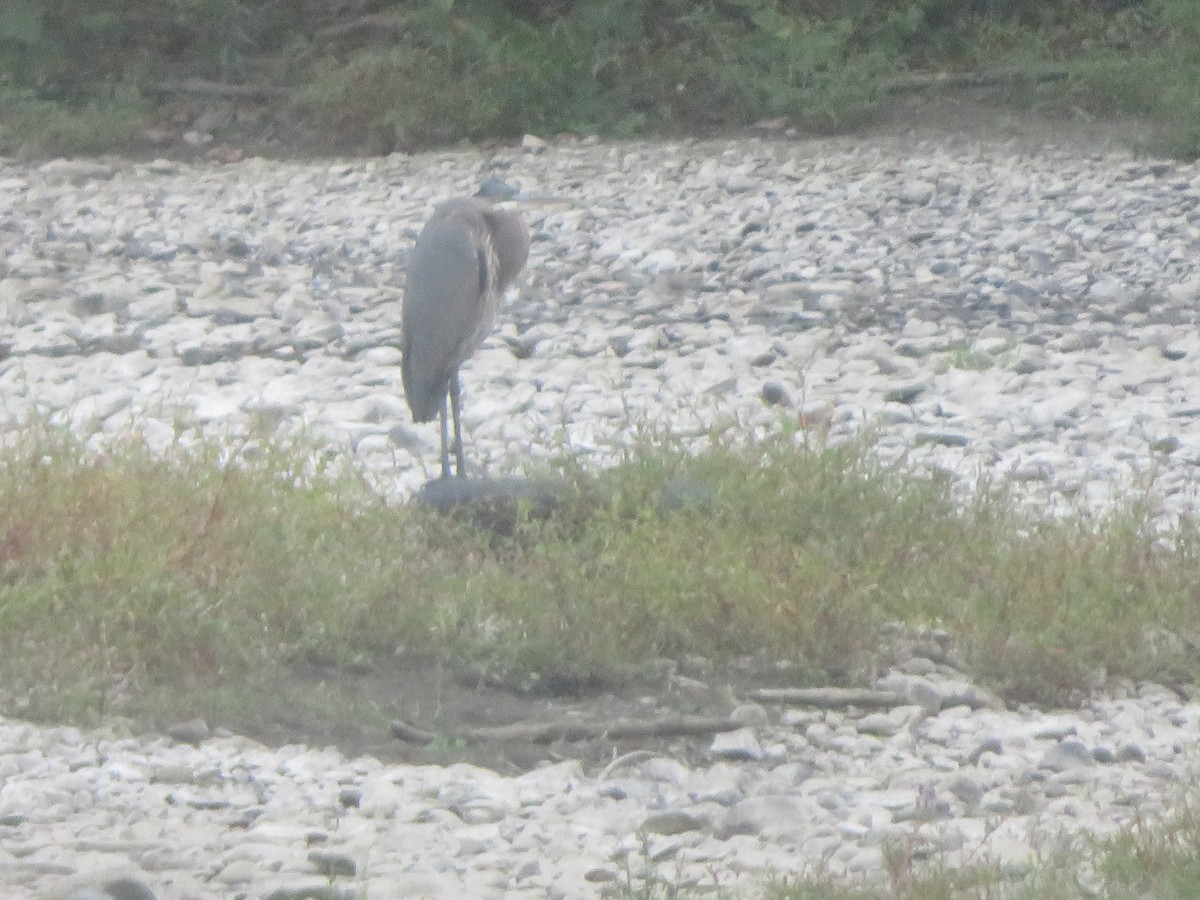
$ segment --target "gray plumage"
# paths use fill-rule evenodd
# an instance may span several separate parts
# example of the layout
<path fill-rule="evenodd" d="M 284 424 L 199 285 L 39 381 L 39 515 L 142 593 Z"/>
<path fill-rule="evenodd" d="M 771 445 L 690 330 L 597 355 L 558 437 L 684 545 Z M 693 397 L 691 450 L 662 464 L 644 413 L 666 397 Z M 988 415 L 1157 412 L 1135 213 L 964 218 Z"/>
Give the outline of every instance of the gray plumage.
<path fill-rule="evenodd" d="M 402 314 L 403 342 L 402 379 L 407 401 L 415 422 L 427 422 L 441 415 L 443 477 L 450 475 L 447 402 L 453 419 L 457 473 L 465 475 L 460 420 L 458 370 L 492 331 L 502 296 L 526 262 L 529 246 L 529 232 L 520 217 L 473 198 L 458 198 L 437 207 L 419 235 L 410 258 Z"/>

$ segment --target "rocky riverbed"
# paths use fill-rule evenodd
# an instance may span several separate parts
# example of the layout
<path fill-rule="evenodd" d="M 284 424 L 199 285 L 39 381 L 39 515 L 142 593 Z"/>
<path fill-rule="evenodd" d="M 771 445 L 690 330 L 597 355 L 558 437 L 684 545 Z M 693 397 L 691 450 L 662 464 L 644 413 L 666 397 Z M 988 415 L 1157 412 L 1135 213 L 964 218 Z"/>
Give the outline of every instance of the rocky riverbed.
<path fill-rule="evenodd" d="M 1080 146 L 889 139 L 868 142 L 729 142 L 576 146 L 296 164 L 252 160 L 225 166 L 60 161 L 0 168 L 0 219 L 5 277 L 0 282 L 0 423 L 9 431 L 36 411 L 97 437 L 139 432 L 157 446 L 214 432 L 271 440 L 299 432 L 352 450 L 389 493 L 406 494 L 436 470 L 436 428 L 412 426 L 398 387 L 399 309 L 406 253 L 433 204 L 493 177 L 570 201 L 529 210 L 535 234 L 528 273 L 498 332 L 463 371 L 472 459 L 495 473 L 565 448 L 601 459 L 639 423 L 692 433 L 725 423 L 768 428 L 788 417 L 843 437 L 867 423 L 880 427 L 884 453 L 905 453 L 973 480 L 983 470 L 1037 486 L 1051 502 L 1098 501 L 1152 473 L 1166 512 L 1188 505 L 1200 446 L 1200 336 L 1197 332 L 1200 171 L 1191 166 Z"/>
<path fill-rule="evenodd" d="M 350 451 L 386 492 L 401 499 L 436 469 L 436 429 L 411 424 L 398 387 L 399 310 L 405 255 L 432 205 L 492 177 L 570 201 L 533 208 L 530 268 L 497 333 L 463 371 L 471 457 L 493 473 L 568 448 L 602 462 L 641 423 L 697 435 L 724 424 L 767 429 L 787 419 L 839 439 L 874 426 L 881 451 L 943 468 L 969 486 L 982 473 L 1015 479 L 1046 510 L 1103 505 L 1117 490 L 1144 489 L 1165 519 L 1190 510 L 1200 449 L 1200 261 L 1200 168 L 1076 141 L 893 137 L 861 141 L 743 141 L 546 146 L 336 162 L 203 164 L 76 161 L 0 165 L 0 435 L 39 415 L 101 443 L 136 432 L 157 448 L 219 434 L 250 444 L 302 434 Z M 1200 706 L 1156 685 L 1118 685 L 1075 711 L 1006 710 L 941 660 L 915 654 L 881 678 L 901 699 L 881 710 L 740 704 L 740 729 L 679 751 L 621 757 L 604 769 L 565 761 L 513 777 L 470 766 L 400 766 L 295 746 L 271 750 L 235 736 L 152 738 L 0 722 L 0 884 L 6 897 L 138 898 L 300 897 L 587 897 L 655 874 L 673 881 L 750 889 L 768 872 L 826 871 L 882 879 L 893 851 L 957 864 L 997 861 L 1014 873 L 1078 833 L 1105 831 L 1170 808 L 1192 776 Z"/>

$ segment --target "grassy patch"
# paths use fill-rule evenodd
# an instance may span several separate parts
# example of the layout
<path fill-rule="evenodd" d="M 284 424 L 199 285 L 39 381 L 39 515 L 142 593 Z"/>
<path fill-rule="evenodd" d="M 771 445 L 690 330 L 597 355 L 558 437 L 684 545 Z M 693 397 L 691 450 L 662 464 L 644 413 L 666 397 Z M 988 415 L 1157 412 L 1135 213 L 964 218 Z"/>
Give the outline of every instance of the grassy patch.
<path fill-rule="evenodd" d="M 1200 154 L 1200 35 L 1200 6 L 1190 0 L 1147 0 L 1141 3 L 1122 4 L 1103 12 L 1097 8 L 1072 9 L 1047 7 L 1034 29 L 1019 21 L 990 18 L 979 23 L 970 52 L 971 67 L 983 69 L 997 66 L 1036 73 L 1054 68 L 1066 73 L 1066 80 L 1044 83 L 1017 80 L 1011 85 L 1010 98 L 1017 106 L 1068 109 L 1087 117 L 1137 116 L 1163 124 L 1163 130 L 1153 138 L 1154 149 L 1192 159 Z"/>
<path fill-rule="evenodd" d="M 104 152 L 153 122 L 160 136 L 189 128 L 200 117 L 220 141 L 242 142 L 284 133 L 311 149 L 366 151 L 563 132 L 621 138 L 642 134 L 693 133 L 775 120 L 809 130 L 847 129 L 867 120 L 888 103 L 893 78 L 910 72 L 1005 72 L 1006 97 L 1018 107 L 1051 106 L 1096 115 L 1131 113 L 1174 124 L 1173 149 L 1196 153 L 1200 148 L 1195 113 L 1200 111 L 1200 15 L 1191 0 L 1115 3 L 1103 0 L 948 2 L 944 0 L 830 0 L 826 2 L 649 0 L 499 4 L 480 0 L 270 3 L 259 0 L 198 0 L 169 4 L 132 0 L 117 9 L 99 0 L 14 0 L 0 10 L 0 104 L 10 135 L 0 134 L 0 151 L 33 154 Z M 226 102 L 221 92 L 164 90 L 162 82 L 194 79 L 274 87 L 271 101 Z M 1050 71 L 1068 78 L 1047 87 L 1038 76 Z"/>
<path fill-rule="evenodd" d="M 7 451 L 0 465 L 4 511 L 0 516 L 0 622 L 14 696 L 27 696 L 36 710 L 62 714 L 101 704 L 124 684 L 188 686 L 234 683 L 247 672 L 266 670 L 314 655 L 336 654 L 343 662 L 370 645 L 363 616 L 376 604 L 390 601 L 404 573 L 373 556 L 393 541 L 401 544 L 403 524 L 350 507 L 366 498 L 356 483 L 320 476 L 313 481 L 281 454 L 268 454 L 243 466 L 224 464 L 216 447 L 159 458 L 135 442 L 105 455 L 91 454 L 69 439 L 41 431 Z M 354 548 L 368 537 L 373 548 L 362 554 Z"/>
<path fill-rule="evenodd" d="M 982 372 L 996 366 L 996 359 L 986 351 L 974 349 L 966 344 L 958 344 L 947 349 L 943 358 L 939 360 L 937 368 L 939 372 L 954 369 Z"/>
<path fill-rule="evenodd" d="M 918 862 L 899 850 L 889 854 L 888 877 L 883 883 L 865 884 L 861 878 L 837 877 L 819 872 L 773 879 L 758 894 L 766 900 L 1090 900 L 1099 896 L 1112 900 L 1186 900 L 1195 896 L 1195 886 L 1200 875 L 1200 820 L 1186 808 L 1176 815 L 1156 824 L 1141 823 L 1105 839 L 1082 837 L 1065 842 L 1052 852 L 1041 850 L 1030 867 L 1005 868 L 986 860 L 959 867 L 949 866 L 939 857 Z M 636 871 L 627 865 L 626 880 L 605 894 L 615 900 L 631 900 L 655 898 L 741 897 L 746 895 L 717 889 L 715 885 L 693 885 L 683 882 L 667 863 L 643 862 Z"/>
<path fill-rule="evenodd" d="M 1195 896 L 1200 870 L 1200 820 L 1188 809 L 1161 823 L 1138 825 L 1103 840 L 1078 839 L 1062 850 L 1038 859 L 1030 871 L 1006 874 L 999 866 L 985 863 L 958 869 L 948 868 L 938 859 L 892 869 L 888 884 L 875 886 L 818 876 L 775 881 L 766 889 L 766 900 L 991 900 L 1088 900 L 1099 896 L 1113 900 L 1181 900 Z"/>
<path fill-rule="evenodd" d="M 1190 808 L 1163 825 L 1139 825 L 1101 844 L 1102 856 L 1096 871 L 1102 882 L 1111 886 L 1109 896 L 1137 898 L 1150 896 L 1164 900 L 1184 900 L 1195 895 L 1196 886 L 1200 881 L 1200 818 Z"/>
<path fill-rule="evenodd" d="M 27 91 L 5 90 L 0 85 L 0 155 L 29 156 L 83 155 L 139 149 L 143 143 L 136 138 L 144 127 L 151 105 L 135 87 L 110 88 L 69 102 L 39 98 Z"/>
<path fill-rule="evenodd" d="M 311 472 L 300 450 L 235 454 L 213 448 L 155 456 L 135 441 L 101 456 L 51 432 L 36 430 L 0 453 L 0 668 L 10 699 L 37 714 L 76 717 L 138 692 L 193 693 L 241 684 L 250 675 L 269 681 L 301 666 L 368 667 L 407 652 L 433 653 L 516 687 L 553 689 L 602 682 L 661 658 L 698 654 L 716 661 L 788 662 L 803 680 L 849 679 L 866 670 L 877 649 L 880 626 L 892 621 L 949 628 L 973 669 L 1014 698 L 1061 700 L 1099 666 L 1119 675 L 1194 677 L 1196 662 L 1183 639 L 1200 625 L 1200 539 L 1190 525 L 1163 536 L 1135 504 L 1103 520 L 1040 521 L 1020 513 L 1001 490 L 984 489 L 964 509 L 943 481 L 879 462 L 868 447 L 811 447 L 789 433 L 739 447 L 717 441 L 696 457 L 654 442 L 603 476 L 573 475 L 576 487 L 550 522 L 526 522 L 509 538 L 404 506 L 386 507 L 351 473 Z"/>
<path fill-rule="evenodd" d="M 853 125 L 868 116 L 880 102 L 882 81 L 899 63 L 878 50 L 855 48 L 855 25 L 850 17 L 820 21 L 784 11 L 774 3 L 750 4 L 742 17 L 709 5 L 677 2 L 653 5 L 631 0 L 608 0 L 600 3 L 573 4 L 551 22 L 528 19 L 479 4 L 411 11 L 408 41 L 388 47 L 368 47 L 347 55 L 323 57 L 295 101 L 302 114 L 331 122 L 348 136 L 382 128 L 406 146 L 470 139 L 568 132 L 623 137 L 648 132 L 676 132 L 698 127 L 743 125 L 764 117 L 792 116 L 825 129 Z"/>

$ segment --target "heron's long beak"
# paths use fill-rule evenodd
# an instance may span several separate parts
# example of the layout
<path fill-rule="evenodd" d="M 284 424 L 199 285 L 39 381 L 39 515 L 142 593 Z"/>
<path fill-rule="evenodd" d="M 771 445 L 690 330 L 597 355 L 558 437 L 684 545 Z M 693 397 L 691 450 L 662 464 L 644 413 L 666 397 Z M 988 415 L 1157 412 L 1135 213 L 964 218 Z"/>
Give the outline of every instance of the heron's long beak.
<path fill-rule="evenodd" d="M 516 205 L 540 207 L 565 207 L 573 205 L 573 201 L 565 196 L 542 192 L 523 192 L 521 188 L 496 177 L 489 177 L 481 184 L 476 196 L 498 206 L 508 207 Z"/>

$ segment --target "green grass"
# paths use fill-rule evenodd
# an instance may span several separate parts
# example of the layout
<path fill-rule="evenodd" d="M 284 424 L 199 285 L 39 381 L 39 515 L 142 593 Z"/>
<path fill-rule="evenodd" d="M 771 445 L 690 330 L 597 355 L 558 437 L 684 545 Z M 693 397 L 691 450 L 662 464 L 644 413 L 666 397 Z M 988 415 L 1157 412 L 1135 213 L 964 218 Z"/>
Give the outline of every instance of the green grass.
<path fill-rule="evenodd" d="M 560 511 L 546 522 L 524 516 L 506 536 L 375 496 L 347 461 L 317 454 L 313 447 L 209 446 L 154 455 L 134 437 L 100 454 L 48 427 L 32 426 L 0 452 L 0 709 L 84 722 L 117 706 L 138 716 L 203 715 L 229 721 L 277 688 L 304 699 L 304 718 L 373 722 L 382 733 L 387 715 L 368 698 L 348 705 L 336 675 L 386 669 L 399 655 L 416 654 L 520 688 L 603 683 L 665 658 L 702 654 L 720 667 L 789 662 L 789 677 L 816 682 L 854 678 L 869 670 L 882 635 L 896 623 L 947 628 L 972 674 L 1015 699 L 1061 701 L 1101 666 L 1113 675 L 1196 680 L 1196 660 L 1186 640 L 1152 640 L 1147 634 L 1195 635 L 1200 614 L 1200 536 L 1190 522 L 1164 532 L 1140 494 L 1108 517 L 1039 518 L 997 486 L 982 485 L 971 501 L 956 500 L 947 481 L 879 460 L 868 443 L 834 447 L 788 427 L 760 440 L 733 432 L 715 436 L 704 450 L 687 454 L 670 439 L 645 438 L 612 470 L 590 474 L 567 458 L 556 472 L 569 485 Z M 960 868 L 892 848 L 885 886 L 842 880 L 818 872 L 768 884 L 771 900 L 1006 900 L 1190 898 L 1200 871 L 1200 824 L 1186 809 L 1170 822 L 1143 825 L 1093 845 L 1074 843 L 1017 880 L 986 860 Z M 676 871 L 631 859 L 627 877 L 609 892 L 617 898 L 736 896 L 680 882 Z"/>
<path fill-rule="evenodd" d="M 1146 0 L 1102 15 L 1096 8 L 1048 9 L 1039 28 L 1030 28 L 1016 21 L 992 18 L 979 22 L 968 55 L 971 69 L 1005 68 L 1036 73 L 1054 69 L 1064 72 L 1067 79 L 1043 84 L 1017 81 L 1010 87 L 1008 100 L 1016 106 L 1049 109 L 1097 119 L 1134 115 L 1161 127 L 1146 141 L 1148 148 L 1187 158 L 1200 156 L 1200 36 L 1200 6 L 1190 0 Z"/>
<path fill-rule="evenodd" d="M 1031 865 L 1010 870 L 987 860 L 959 867 L 948 866 L 940 856 L 918 863 L 898 849 L 888 855 L 890 866 L 885 882 L 866 884 L 861 878 L 832 876 L 818 871 L 768 880 L 762 891 L 745 894 L 719 889 L 717 885 L 692 885 L 682 882 L 670 862 L 656 864 L 644 861 L 645 852 L 626 868 L 626 878 L 604 894 L 614 900 L 691 900 L 704 897 L 736 898 L 750 896 L 771 900 L 1096 900 L 1190 900 L 1195 897 L 1200 871 L 1200 819 L 1184 805 L 1177 814 L 1155 824 L 1141 823 L 1105 838 L 1077 837 L 1052 851 L 1040 850 Z"/>
<path fill-rule="evenodd" d="M 171 4 L 132 0 L 117 10 L 99 0 L 15 0 L 0 9 L 0 153 L 38 156 L 141 148 L 146 131 L 168 135 L 186 130 L 203 108 L 226 101 L 163 91 L 162 81 L 196 78 L 274 88 L 279 95 L 268 103 L 244 104 L 216 129 L 215 140 L 239 144 L 278 136 L 300 149 L 367 152 L 565 132 L 608 137 L 705 133 L 775 119 L 808 132 L 850 129 L 869 121 L 892 102 L 889 84 L 897 75 L 932 72 L 1008 73 L 1007 87 L 986 94 L 1012 106 L 1085 116 L 1140 116 L 1159 124 L 1166 149 L 1188 156 L 1200 149 L 1200 7 L 1191 0 L 1153 0 L 1118 5 L 1101 0 L 950 2 L 943 0 L 831 0 L 827 2 L 648 0 L 504 4 L 475 0 L 280 4 L 249 0 L 200 0 Z M 1049 72 L 1065 77 L 1046 85 L 1037 75 Z"/>
<path fill-rule="evenodd" d="M 985 351 L 973 349 L 965 343 L 948 348 L 938 363 L 938 370 L 956 369 L 981 372 L 996 366 L 996 360 L 993 355 Z"/>
<path fill-rule="evenodd" d="M 134 440 L 100 457 L 46 429 L 35 429 L 0 454 L 0 672 L 9 694 L 34 714 L 73 717 L 105 708 L 116 693 L 218 692 L 248 678 L 279 679 L 296 666 L 369 667 L 403 652 L 433 653 L 487 677 L 524 688 L 606 683 L 659 659 L 698 654 L 716 661 L 786 662 L 806 681 L 851 680 L 870 668 L 884 624 L 935 625 L 953 632 L 959 652 L 977 676 L 1016 700 L 1063 700 L 1098 668 L 1129 677 L 1195 678 L 1196 661 L 1185 639 L 1200 627 L 1200 539 L 1190 523 L 1163 535 L 1137 502 L 1098 522 L 1084 516 L 1047 522 L 1027 515 L 1003 491 L 985 486 L 964 509 L 944 481 L 880 462 L 867 446 L 813 447 L 791 432 L 755 442 L 717 440 L 693 457 L 660 440 L 631 451 L 625 464 L 598 476 L 568 473 L 576 487 L 551 522 L 525 522 L 508 538 L 402 505 L 385 505 L 348 469 L 311 472 L 300 449 L 228 455 L 216 447 L 155 456 Z M 662 499 L 670 494 L 694 498 L 678 508 Z"/>
<path fill-rule="evenodd" d="M 151 108 L 150 102 L 131 86 L 106 90 L 94 96 L 68 103 L 38 98 L 26 91 L 4 90 L 0 80 L 0 155 L 35 157 L 62 155 L 84 155 L 144 149 L 145 141 L 138 138 L 144 127 Z"/>
<path fill-rule="evenodd" d="M 1141 823 L 1104 839 L 1079 838 L 1068 847 L 1037 860 L 1029 871 L 1016 875 L 987 862 L 959 869 L 948 868 L 938 859 L 918 865 L 908 864 L 893 868 L 888 884 L 873 886 L 821 876 L 774 881 L 765 891 L 766 900 L 1089 900 L 1100 897 L 1110 900 L 1188 900 L 1195 897 L 1200 871 L 1200 820 L 1186 807 L 1169 819 L 1153 824 Z"/>

